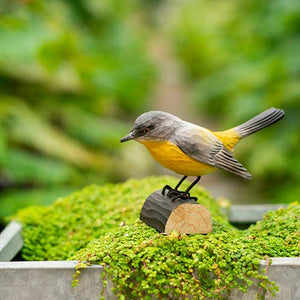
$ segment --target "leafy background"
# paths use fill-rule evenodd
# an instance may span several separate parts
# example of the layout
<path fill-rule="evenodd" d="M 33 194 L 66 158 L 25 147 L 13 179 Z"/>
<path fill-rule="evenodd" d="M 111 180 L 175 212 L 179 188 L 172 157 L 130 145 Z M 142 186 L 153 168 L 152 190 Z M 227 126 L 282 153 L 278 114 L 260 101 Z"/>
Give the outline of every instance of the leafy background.
<path fill-rule="evenodd" d="M 289 202 L 299 199 L 300 161 L 300 55 L 300 2 L 295 0 L 248 1 L 192 0 L 187 1 L 103 0 L 46 1 L 38 0 L 3 0 L 0 5 L 0 219 L 12 214 L 21 207 L 32 204 L 49 204 L 56 198 L 91 183 L 118 182 L 127 178 L 168 172 L 158 166 L 140 145 L 133 143 L 119 145 L 119 139 L 126 134 L 137 115 L 149 109 L 162 109 L 215 130 L 233 127 L 272 105 L 286 110 L 286 117 L 279 123 L 249 138 L 237 147 L 236 155 L 253 174 L 254 181 L 248 182 L 223 172 L 207 176 L 202 182 L 213 194 L 230 198 L 237 202 Z"/>

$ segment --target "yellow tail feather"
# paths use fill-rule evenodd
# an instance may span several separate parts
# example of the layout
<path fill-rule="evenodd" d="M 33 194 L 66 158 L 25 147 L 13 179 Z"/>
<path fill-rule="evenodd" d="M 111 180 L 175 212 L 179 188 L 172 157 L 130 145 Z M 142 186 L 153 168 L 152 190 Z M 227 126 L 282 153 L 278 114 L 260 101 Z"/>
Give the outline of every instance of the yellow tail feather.
<path fill-rule="evenodd" d="M 232 151 L 235 145 L 239 142 L 242 137 L 235 131 L 232 129 L 230 129 L 228 130 L 216 132 L 212 132 L 217 138 L 221 140 L 224 145 L 228 150 Z"/>
<path fill-rule="evenodd" d="M 222 141 L 224 145 L 228 150 L 232 151 L 234 147 L 239 141 L 242 138 L 250 135 L 280 120 L 284 115 L 284 111 L 280 109 L 274 108 L 270 108 L 257 115 L 251 119 L 244 123 L 228 130 L 217 132 L 211 132 L 216 136 Z"/>

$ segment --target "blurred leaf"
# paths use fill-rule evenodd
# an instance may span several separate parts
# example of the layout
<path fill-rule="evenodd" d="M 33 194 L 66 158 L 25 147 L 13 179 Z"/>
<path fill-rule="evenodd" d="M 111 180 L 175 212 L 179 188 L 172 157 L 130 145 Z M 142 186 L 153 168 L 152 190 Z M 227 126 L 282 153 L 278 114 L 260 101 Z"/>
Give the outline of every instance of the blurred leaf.
<path fill-rule="evenodd" d="M 107 160 L 99 154 L 95 154 L 87 150 L 76 141 L 65 135 L 49 125 L 21 102 L 14 99 L 7 99 L 2 99 L 2 104 L 6 101 L 5 105 L 9 108 L 9 117 L 6 121 L 7 123 L 7 128 L 11 140 L 26 145 L 44 153 L 71 163 L 78 166 L 84 166 L 92 168 L 107 168 Z"/>
<path fill-rule="evenodd" d="M 7 150 L 6 138 L 5 134 L 4 129 L 1 125 L 0 127 L 0 165 L 2 168 L 2 162 L 6 160 Z"/>
<path fill-rule="evenodd" d="M 75 188 L 57 186 L 57 187 L 48 188 L 31 190 L 27 189 L 23 190 L 10 190 L 1 193 L 0 206 L 0 221 L 3 222 L 4 217 L 13 215 L 17 211 L 20 209 L 30 205 L 49 205 L 55 200 L 59 197 L 65 196 L 69 194 L 75 190 Z"/>
<path fill-rule="evenodd" d="M 62 125 L 66 132 L 72 136 L 88 145 L 96 147 L 100 147 L 108 150 L 120 146 L 120 138 L 127 134 L 129 126 L 127 123 L 111 118 L 107 118 L 88 113 L 75 107 L 68 106 L 66 107 L 61 107 L 60 111 L 56 113 L 61 121 Z"/>
<path fill-rule="evenodd" d="M 31 153 L 26 151 L 22 151 L 17 149 L 11 149 L 7 155 L 6 160 L 1 162 L 2 166 L 6 169 L 6 175 L 14 182 L 18 184 L 32 184 L 39 185 L 43 184 L 47 185 L 52 184 L 60 184 L 69 182 L 76 177 L 76 171 L 69 166 L 57 161 L 51 160 Z"/>

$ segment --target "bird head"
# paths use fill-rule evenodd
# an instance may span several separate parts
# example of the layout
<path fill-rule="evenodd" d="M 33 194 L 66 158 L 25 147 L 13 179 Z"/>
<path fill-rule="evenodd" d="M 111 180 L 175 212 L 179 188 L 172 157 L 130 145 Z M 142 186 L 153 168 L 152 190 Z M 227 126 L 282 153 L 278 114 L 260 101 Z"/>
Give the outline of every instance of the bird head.
<path fill-rule="evenodd" d="M 165 112 L 159 111 L 151 111 L 145 113 L 141 115 L 135 120 L 133 128 L 130 133 L 121 139 L 120 142 L 125 142 L 133 139 L 140 142 L 146 140 L 156 141 L 167 140 L 170 135 L 177 127 L 178 122 L 181 120 L 173 115 Z"/>

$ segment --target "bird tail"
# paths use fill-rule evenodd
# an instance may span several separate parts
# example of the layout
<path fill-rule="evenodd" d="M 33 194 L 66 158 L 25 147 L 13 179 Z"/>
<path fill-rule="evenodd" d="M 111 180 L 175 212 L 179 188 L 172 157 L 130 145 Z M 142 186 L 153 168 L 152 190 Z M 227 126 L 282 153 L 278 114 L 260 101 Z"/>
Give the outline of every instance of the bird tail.
<path fill-rule="evenodd" d="M 252 134 L 264 128 L 273 124 L 278 121 L 284 117 L 284 111 L 280 109 L 275 108 L 271 108 L 264 111 L 246 122 L 231 129 L 224 131 L 214 133 L 223 143 L 227 149 L 232 150 L 235 145 L 239 142 L 239 140 Z"/>
<path fill-rule="evenodd" d="M 231 129 L 232 130 L 236 132 L 241 138 L 243 138 L 252 134 L 264 128 L 273 124 L 278 121 L 284 117 L 284 111 L 280 109 L 275 108 L 271 108 L 264 111 L 246 122 L 242 124 Z"/>

